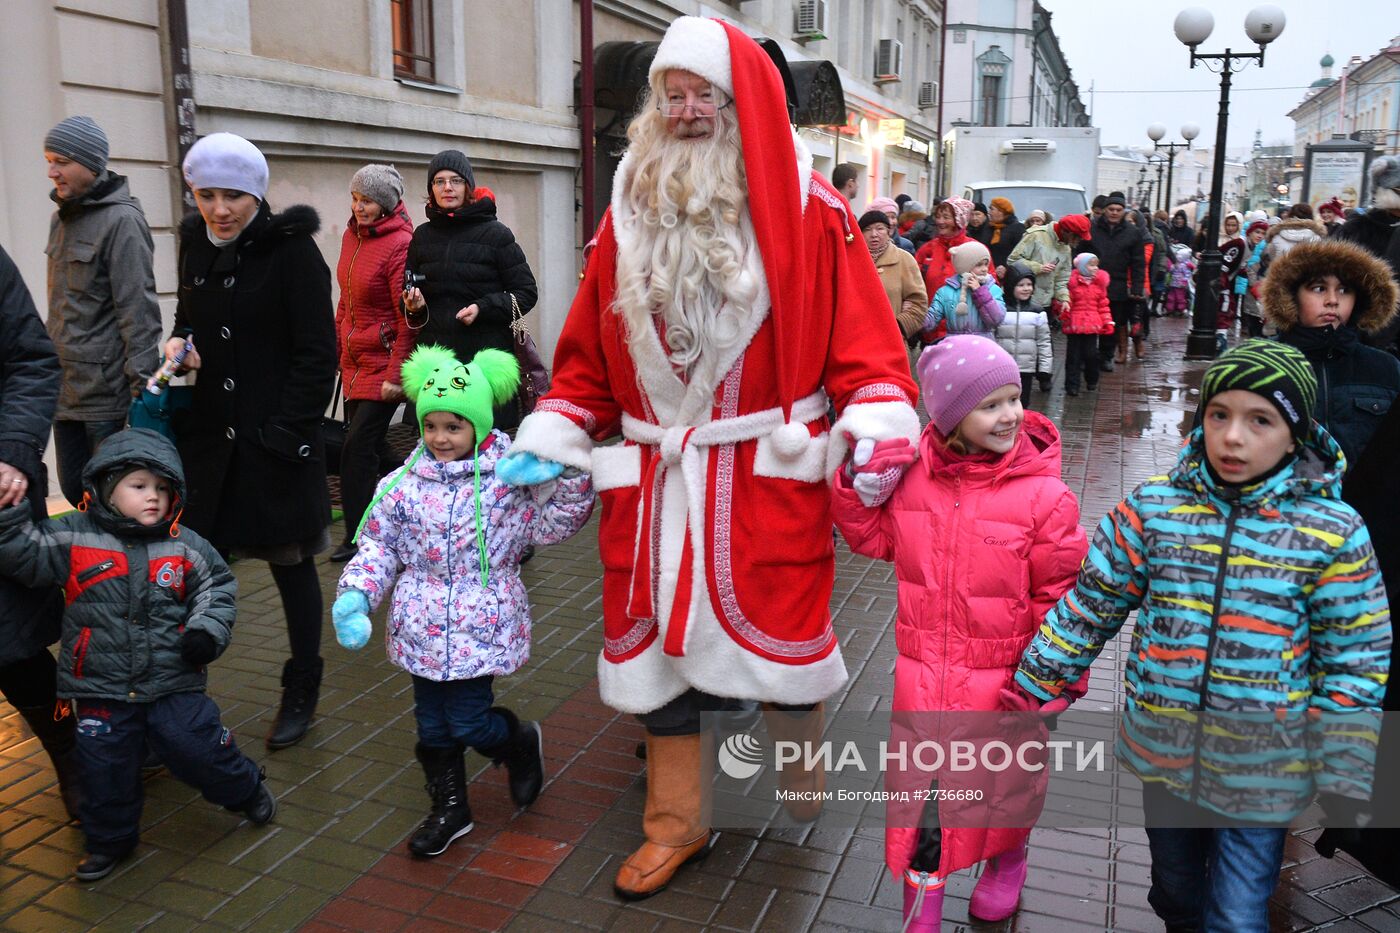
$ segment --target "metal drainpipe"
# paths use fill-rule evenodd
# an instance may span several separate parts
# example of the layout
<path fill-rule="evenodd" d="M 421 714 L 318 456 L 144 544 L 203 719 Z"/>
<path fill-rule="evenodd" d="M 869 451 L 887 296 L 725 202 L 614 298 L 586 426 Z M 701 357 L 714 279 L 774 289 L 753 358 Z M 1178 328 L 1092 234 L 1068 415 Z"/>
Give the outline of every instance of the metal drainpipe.
<path fill-rule="evenodd" d="M 581 221 L 582 241 L 586 243 L 593 236 L 595 224 L 594 214 L 595 200 L 594 93 L 593 5 L 592 0 L 580 0 L 580 104 L 579 113 L 581 140 L 581 171 L 582 205 Z"/>
<path fill-rule="evenodd" d="M 944 89 L 947 37 L 947 4 L 950 0 L 944 0 L 940 17 L 940 54 L 938 74 L 939 95 L 937 108 L 937 121 L 936 134 L 937 158 L 935 164 L 935 176 L 930 195 L 930 209 L 933 198 L 944 196 L 943 189 L 944 150 L 942 137 L 945 94 Z"/>

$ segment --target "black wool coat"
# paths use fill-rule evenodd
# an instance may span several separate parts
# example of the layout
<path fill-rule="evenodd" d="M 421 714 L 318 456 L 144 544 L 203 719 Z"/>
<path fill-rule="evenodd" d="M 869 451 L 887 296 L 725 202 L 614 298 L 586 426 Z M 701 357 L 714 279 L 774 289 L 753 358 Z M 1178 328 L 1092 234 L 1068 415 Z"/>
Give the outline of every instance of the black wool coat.
<path fill-rule="evenodd" d="M 460 361 L 467 362 L 481 349 L 493 348 L 511 352 L 513 344 L 510 328 L 513 295 L 523 315 L 537 302 L 537 285 L 524 253 L 508 227 L 497 219 L 495 199 L 484 195 L 452 213 L 445 212 L 430 204 L 427 209 L 428 221 L 415 228 L 407 256 L 406 269 L 427 278 L 419 286 L 428 305 L 428 320 L 416 336 L 417 345 L 436 344 L 450 348 Z M 456 320 L 456 313 L 475 302 L 480 314 L 470 326 Z"/>
<path fill-rule="evenodd" d="M 1144 233 L 1126 217 L 1115 227 L 1102 216 L 1091 222 L 1091 240 L 1084 246 L 1098 255 L 1101 269 L 1110 275 L 1108 295 L 1112 301 L 1128 300 L 1130 294 L 1145 295 Z"/>
<path fill-rule="evenodd" d="M 180 225 L 179 295 L 173 336 L 190 336 L 202 360 L 190 410 L 177 414 L 174 425 L 190 491 L 182 521 L 222 549 L 284 545 L 313 539 L 331 522 L 320 422 L 333 392 L 337 359 L 330 272 L 312 236 L 320 227 L 315 210 L 299 205 L 275 215 L 264 202 L 233 246 L 217 247 L 208 238 L 203 220 L 195 213 Z"/>
<path fill-rule="evenodd" d="M 24 473 L 29 482 L 27 507 L 33 521 L 44 521 L 48 473 L 42 461 L 59 394 L 62 374 L 57 354 L 12 258 L 0 247 L 0 461 Z M 60 590 L 52 587 L 30 588 L 0 574 L 0 667 L 31 657 L 58 639 L 63 603 Z"/>

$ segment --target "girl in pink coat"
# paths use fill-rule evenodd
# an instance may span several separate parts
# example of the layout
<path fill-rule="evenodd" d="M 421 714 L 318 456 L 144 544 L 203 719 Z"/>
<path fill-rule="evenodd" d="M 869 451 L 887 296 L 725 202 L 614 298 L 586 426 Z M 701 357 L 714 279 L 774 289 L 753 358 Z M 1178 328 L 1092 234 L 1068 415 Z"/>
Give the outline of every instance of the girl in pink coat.
<path fill-rule="evenodd" d="M 904 439 L 879 442 L 871 451 L 859 449 L 837 476 L 833 504 L 835 521 L 854 552 L 894 563 L 899 586 L 893 711 L 997 711 L 999 691 L 1010 683 L 1022 653 L 1059 597 L 1073 586 L 1087 547 L 1075 496 L 1061 480 L 1060 440 L 1055 426 L 1043 414 L 1021 408 L 1019 371 L 1014 359 L 989 338 L 959 334 L 925 349 L 917 364 L 924 402 L 932 420 L 920 436 L 917 454 Z M 937 930 L 941 921 L 943 886 L 949 873 L 988 861 L 969 903 L 970 914 L 990 922 L 1007 918 L 1016 910 L 1025 876 L 1028 828 L 949 827 L 951 810 L 940 813 L 941 829 L 886 828 L 886 859 L 891 870 L 905 881 L 905 914 L 911 930 Z"/>

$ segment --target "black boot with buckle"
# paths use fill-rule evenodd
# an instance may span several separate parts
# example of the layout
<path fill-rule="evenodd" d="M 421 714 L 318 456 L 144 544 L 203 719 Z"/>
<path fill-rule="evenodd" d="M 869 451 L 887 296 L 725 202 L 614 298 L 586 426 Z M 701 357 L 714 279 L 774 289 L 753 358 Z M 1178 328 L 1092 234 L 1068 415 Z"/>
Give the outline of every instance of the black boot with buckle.
<path fill-rule="evenodd" d="M 431 798 L 431 812 L 409 839 L 408 848 L 413 855 L 421 857 L 433 857 L 441 854 L 457 839 L 472 831 L 474 826 L 467 796 L 463 746 L 439 747 L 420 744 L 414 750 L 427 778 L 426 788 Z"/>
<path fill-rule="evenodd" d="M 285 661 L 281 680 L 283 692 L 279 709 L 271 731 L 266 740 L 267 748 L 274 750 L 288 747 L 297 743 L 304 737 L 312 721 L 317 704 L 323 669 L 323 659 L 317 658 L 310 662 L 293 660 Z"/>
<path fill-rule="evenodd" d="M 511 798 L 518 807 L 527 807 L 539 797 L 544 781 L 544 770 L 542 750 L 542 732 L 538 723 L 531 721 L 522 722 L 513 711 L 503 707 L 492 707 L 491 712 L 501 715 L 507 722 L 509 730 L 506 740 L 497 746 L 479 750 L 498 766 L 504 764 L 507 769 Z"/>

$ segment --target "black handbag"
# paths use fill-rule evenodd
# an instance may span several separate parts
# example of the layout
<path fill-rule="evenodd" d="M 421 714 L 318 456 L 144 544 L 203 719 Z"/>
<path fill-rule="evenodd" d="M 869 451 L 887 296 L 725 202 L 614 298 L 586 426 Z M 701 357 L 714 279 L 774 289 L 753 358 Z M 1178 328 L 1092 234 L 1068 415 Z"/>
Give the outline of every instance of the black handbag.
<path fill-rule="evenodd" d="M 323 444 L 327 475 L 340 476 L 341 460 L 348 432 L 348 425 L 336 415 L 342 402 L 341 377 L 337 375 L 330 415 L 321 416 L 320 431 Z"/>

